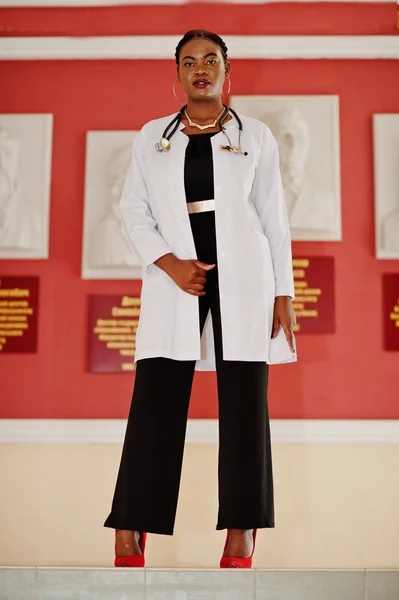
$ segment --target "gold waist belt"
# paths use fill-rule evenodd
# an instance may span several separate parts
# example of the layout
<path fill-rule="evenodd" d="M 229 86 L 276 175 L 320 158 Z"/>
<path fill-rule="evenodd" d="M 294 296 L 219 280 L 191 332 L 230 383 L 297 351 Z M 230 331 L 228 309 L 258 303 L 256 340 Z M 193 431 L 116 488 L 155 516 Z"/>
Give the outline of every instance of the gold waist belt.
<path fill-rule="evenodd" d="M 187 204 L 188 213 L 190 214 L 204 212 L 215 211 L 215 201 L 214 199 L 211 199 L 207 200 L 188 203 Z"/>

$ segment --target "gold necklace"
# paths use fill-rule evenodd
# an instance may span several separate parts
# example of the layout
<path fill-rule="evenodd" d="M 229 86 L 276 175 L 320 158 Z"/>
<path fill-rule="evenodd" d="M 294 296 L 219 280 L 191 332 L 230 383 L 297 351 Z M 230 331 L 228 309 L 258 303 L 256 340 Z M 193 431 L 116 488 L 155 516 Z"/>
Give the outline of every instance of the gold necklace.
<path fill-rule="evenodd" d="M 204 125 L 201 125 L 192 121 L 187 112 L 187 109 L 185 109 L 184 113 L 187 119 L 188 123 L 190 127 L 195 127 L 201 130 L 205 130 L 209 128 L 215 128 L 220 118 L 224 112 L 225 111 L 225 107 L 223 107 L 222 110 L 216 118 L 213 123 Z"/>

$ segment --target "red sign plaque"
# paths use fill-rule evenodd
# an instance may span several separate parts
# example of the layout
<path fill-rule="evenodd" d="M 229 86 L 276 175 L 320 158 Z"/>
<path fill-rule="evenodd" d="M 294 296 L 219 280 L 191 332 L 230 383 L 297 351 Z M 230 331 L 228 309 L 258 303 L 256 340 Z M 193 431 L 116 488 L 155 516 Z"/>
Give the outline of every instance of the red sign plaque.
<path fill-rule="evenodd" d="M 303 334 L 330 334 L 335 333 L 335 288 L 334 257 L 324 256 L 313 256 L 309 257 L 293 257 L 293 264 L 295 291 L 295 298 L 293 305 L 297 318 L 296 333 Z"/>
<path fill-rule="evenodd" d="M 0 276 L 0 354 L 11 353 L 37 353 L 39 285 L 39 277 L 35 276 Z"/>
<path fill-rule="evenodd" d="M 384 346 L 385 350 L 394 351 L 399 351 L 399 274 L 385 274 L 383 277 L 383 318 L 384 340 Z"/>
<path fill-rule="evenodd" d="M 88 372 L 107 373 L 132 372 L 134 368 L 135 341 L 140 309 L 140 298 L 135 296 L 122 295 L 89 295 L 89 319 Z"/>

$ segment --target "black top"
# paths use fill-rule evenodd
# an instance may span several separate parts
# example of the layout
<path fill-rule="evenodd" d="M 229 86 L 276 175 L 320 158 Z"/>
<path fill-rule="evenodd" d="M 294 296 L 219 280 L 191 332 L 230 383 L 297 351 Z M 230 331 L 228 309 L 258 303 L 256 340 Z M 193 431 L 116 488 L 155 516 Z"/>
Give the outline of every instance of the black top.
<path fill-rule="evenodd" d="M 213 161 L 211 137 L 219 132 L 201 134 L 190 134 L 185 157 L 184 178 L 186 197 L 187 203 L 205 200 L 214 199 L 214 182 Z M 215 222 L 215 211 L 190 213 L 190 222 L 198 259 L 209 264 L 217 263 L 217 256 Z"/>
<path fill-rule="evenodd" d="M 184 180 L 185 185 L 186 201 L 191 202 L 212 199 L 214 198 L 214 183 L 213 162 L 211 138 L 216 132 L 201 134 L 193 134 L 189 135 L 189 142 L 187 146 L 185 157 Z"/>

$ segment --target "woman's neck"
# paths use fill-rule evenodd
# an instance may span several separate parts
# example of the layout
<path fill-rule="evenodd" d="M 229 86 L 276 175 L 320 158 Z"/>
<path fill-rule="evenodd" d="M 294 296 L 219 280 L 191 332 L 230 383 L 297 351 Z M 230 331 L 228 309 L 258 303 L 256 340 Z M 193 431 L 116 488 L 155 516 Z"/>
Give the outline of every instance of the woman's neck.
<path fill-rule="evenodd" d="M 212 101 L 201 102 L 188 99 L 187 106 L 187 112 L 191 119 L 196 122 L 200 124 L 212 121 L 217 118 L 217 117 L 223 109 L 223 105 L 220 99 Z"/>

